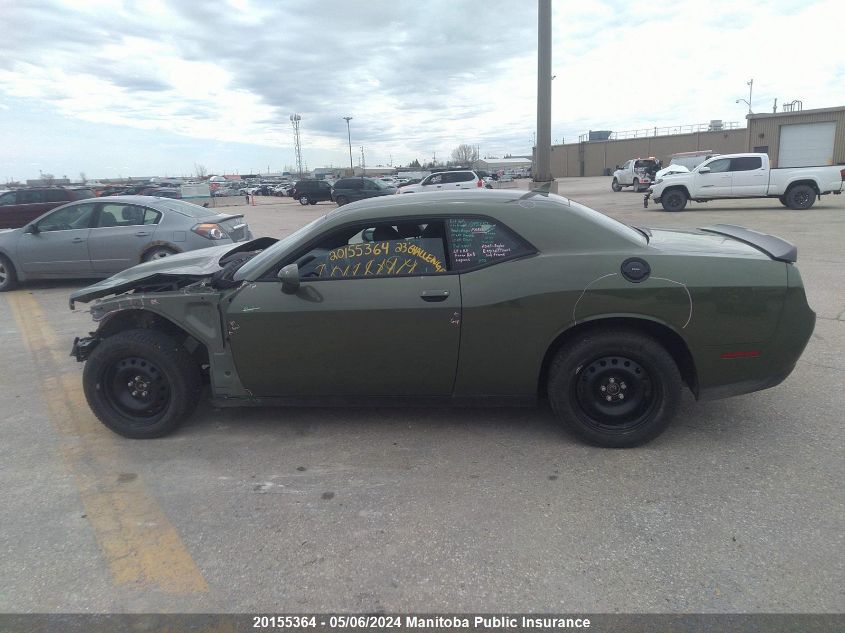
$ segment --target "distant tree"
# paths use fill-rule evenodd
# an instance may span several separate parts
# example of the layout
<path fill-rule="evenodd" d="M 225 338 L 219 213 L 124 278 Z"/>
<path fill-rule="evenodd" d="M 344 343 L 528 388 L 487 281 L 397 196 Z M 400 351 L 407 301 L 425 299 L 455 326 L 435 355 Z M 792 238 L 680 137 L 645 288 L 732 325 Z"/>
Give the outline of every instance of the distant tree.
<path fill-rule="evenodd" d="M 201 179 L 206 177 L 208 173 L 206 167 L 203 165 L 195 163 L 194 165 L 196 177 Z"/>
<path fill-rule="evenodd" d="M 467 144 L 461 144 L 452 151 L 451 156 L 454 163 L 458 165 L 469 166 L 479 158 L 479 156 L 477 148 Z"/>
<path fill-rule="evenodd" d="M 41 178 L 46 186 L 52 186 L 55 180 L 55 176 L 50 173 L 45 173 L 41 172 Z"/>
<path fill-rule="evenodd" d="M 80 172 L 79 175 L 80 182 L 83 184 L 87 184 L 87 178 L 85 172 Z"/>
<path fill-rule="evenodd" d="M 415 168 L 419 169 L 422 167 L 418 159 L 414 159 L 408 166 L 411 168 Z"/>

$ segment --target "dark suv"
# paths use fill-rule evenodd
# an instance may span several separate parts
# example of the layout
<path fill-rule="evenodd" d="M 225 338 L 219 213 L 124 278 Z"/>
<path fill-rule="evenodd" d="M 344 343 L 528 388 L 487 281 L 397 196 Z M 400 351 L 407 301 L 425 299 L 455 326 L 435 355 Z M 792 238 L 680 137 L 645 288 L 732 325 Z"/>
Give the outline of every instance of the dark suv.
<path fill-rule="evenodd" d="M 369 178 L 359 177 L 353 178 L 344 178 L 335 182 L 333 189 L 332 196 L 335 202 L 340 206 L 359 200 L 366 198 L 395 194 L 396 188 L 387 185 L 381 181 Z"/>
<path fill-rule="evenodd" d="M 298 200 L 303 205 L 314 204 L 321 201 L 332 201 L 332 190 L 331 186 L 328 182 L 321 180 L 301 180 L 296 182 L 291 192 L 290 196 Z"/>
<path fill-rule="evenodd" d="M 16 228 L 21 227 L 52 209 L 68 202 L 95 197 L 94 191 L 88 188 L 52 187 L 34 187 L 32 188 L 0 191 L 0 228 Z"/>

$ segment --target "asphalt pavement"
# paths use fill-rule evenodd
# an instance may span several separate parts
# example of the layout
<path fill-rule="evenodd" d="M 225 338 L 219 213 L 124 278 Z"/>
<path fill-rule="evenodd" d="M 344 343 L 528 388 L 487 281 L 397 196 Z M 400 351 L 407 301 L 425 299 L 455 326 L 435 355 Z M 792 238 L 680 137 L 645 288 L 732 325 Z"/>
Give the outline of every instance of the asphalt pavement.
<path fill-rule="evenodd" d="M 694 204 L 678 215 L 642 207 L 642 194 L 611 192 L 609 177 L 559 180 L 560 192 L 634 226 L 687 228 L 730 222 L 784 237 L 798 245 L 798 265 L 819 322 L 794 373 L 777 388 L 727 400 L 697 403 L 687 394 L 676 422 L 656 441 L 635 450 L 606 450 L 583 445 L 560 429 L 548 409 L 215 409 L 205 403 L 176 435 L 153 441 L 129 441 L 110 432 L 91 415 L 81 390 L 81 366 L 68 356 L 73 337 L 95 329 L 85 308 L 68 311 L 67 295 L 86 282 L 41 282 L 0 296 L 2 442 L 0 492 L 0 612 L 253 612 L 361 611 L 446 612 L 833 612 L 845 605 L 843 415 L 845 396 L 845 196 L 828 196 L 807 212 L 784 209 L 775 199 Z M 304 207 L 289 199 L 259 197 L 257 206 L 226 207 L 244 213 L 256 235 L 282 236 L 335 207 L 330 202 Z"/>

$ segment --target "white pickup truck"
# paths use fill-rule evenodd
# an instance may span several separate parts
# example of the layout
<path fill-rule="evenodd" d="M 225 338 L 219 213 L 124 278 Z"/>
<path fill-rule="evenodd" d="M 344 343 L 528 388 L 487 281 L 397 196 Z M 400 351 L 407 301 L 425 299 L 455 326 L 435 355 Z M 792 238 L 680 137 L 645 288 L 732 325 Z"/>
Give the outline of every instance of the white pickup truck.
<path fill-rule="evenodd" d="M 770 169 L 768 154 L 752 153 L 718 155 L 706 161 L 689 172 L 672 174 L 656 180 L 645 196 L 644 207 L 648 207 L 649 198 L 661 204 L 665 210 L 675 212 L 683 210 L 689 201 L 701 202 L 718 199 L 771 197 L 778 198 L 783 205 L 793 209 L 809 209 L 818 197 L 829 193 L 840 194 L 845 186 L 845 169 L 841 166 L 802 167 Z"/>

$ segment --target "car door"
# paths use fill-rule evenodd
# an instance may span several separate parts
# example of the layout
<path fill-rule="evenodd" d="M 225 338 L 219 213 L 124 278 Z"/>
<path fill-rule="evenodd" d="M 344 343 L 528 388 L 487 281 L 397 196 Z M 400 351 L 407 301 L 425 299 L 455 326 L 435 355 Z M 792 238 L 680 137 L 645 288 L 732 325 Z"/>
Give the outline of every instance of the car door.
<path fill-rule="evenodd" d="M 420 183 L 421 189 L 423 191 L 434 191 L 443 189 L 445 185 L 445 181 L 446 173 L 437 173 L 429 176 Z"/>
<path fill-rule="evenodd" d="M 451 178 L 454 183 L 454 188 L 461 189 L 473 189 L 477 188 L 475 175 L 471 172 L 455 172 L 451 174 Z"/>
<path fill-rule="evenodd" d="M 16 262 L 27 276 L 40 277 L 84 277 L 93 275 L 88 248 L 88 238 L 90 231 L 90 224 L 94 216 L 95 202 L 82 202 L 61 207 L 27 226 L 18 242 Z"/>
<path fill-rule="evenodd" d="M 623 165 L 621 169 L 621 173 L 619 179 L 620 184 L 627 185 L 631 185 L 633 182 L 633 160 L 629 160 Z"/>
<path fill-rule="evenodd" d="M 300 286 L 294 294 L 286 294 L 275 276 L 244 287 L 230 302 L 226 314 L 230 345 L 242 384 L 257 396 L 443 396 L 452 394 L 458 354 L 461 302 L 459 277 L 446 267 L 443 222 L 388 225 L 381 222 L 328 232 L 320 243 L 289 259 L 299 264 Z"/>
<path fill-rule="evenodd" d="M 750 197 L 766 195 L 768 187 L 768 173 L 760 156 L 732 157 L 730 170 L 732 175 L 731 189 L 733 197 Z"/>
<path fill-rule="evenodd" d="M 693 192 L 692 197 L 700 196 L 705 198 L 728 197 L 732 196 L 732 174 L 730 170 L 731 159 L 727 158 L 716 158 L 704 163 L 695 171 Z M 702 167 L 706 167 L 710 169 L 704 172 L 700 171 Z"/>
<path fill-rule="evenodd" d="M 376 184 L 370 180 L 363 180 L 362 184 L 362 188 L 360 192 L 362 198 L 370 198 L 379 195 L 380 190 Z"/>
<path fill-rule="evenodd" d="M 356 201 L 361 199 L 364 197 L 363 184 L 362 179 L 358 178 L 345 181 L 344 193 L 350 201 Z"/>
<path fill-rule="evenodd" d="M 98 208 L 89 236 L 89 253 L 93 271 L 107 275 L 122 271 L 140 262 L 143 250 L 151 242 L 161 216 L 160 212 L 143 206 L 118 202 L 102 202 L 97 204 Z"/>

